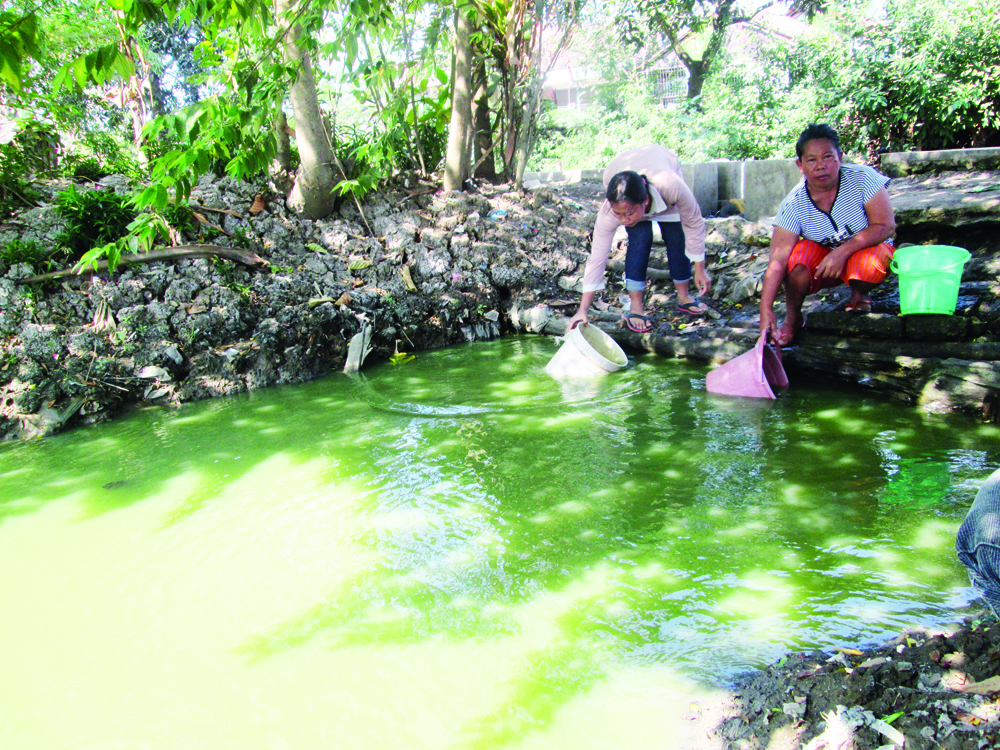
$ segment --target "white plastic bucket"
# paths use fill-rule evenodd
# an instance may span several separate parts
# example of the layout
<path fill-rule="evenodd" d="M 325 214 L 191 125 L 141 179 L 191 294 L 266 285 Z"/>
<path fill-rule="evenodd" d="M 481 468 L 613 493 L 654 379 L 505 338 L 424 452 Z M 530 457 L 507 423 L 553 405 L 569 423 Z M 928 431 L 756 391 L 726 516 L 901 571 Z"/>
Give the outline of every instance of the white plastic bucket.
<path fill-rule="evenodd" d="M 595 325 L 581 325 L 567 331 L 563 344 L 545 368 L 546 374 L 557 379 L 591 377 L 607 374 L 621 369 L 627 365 L 627 356 L 618 344 L 606 333 Z"/>

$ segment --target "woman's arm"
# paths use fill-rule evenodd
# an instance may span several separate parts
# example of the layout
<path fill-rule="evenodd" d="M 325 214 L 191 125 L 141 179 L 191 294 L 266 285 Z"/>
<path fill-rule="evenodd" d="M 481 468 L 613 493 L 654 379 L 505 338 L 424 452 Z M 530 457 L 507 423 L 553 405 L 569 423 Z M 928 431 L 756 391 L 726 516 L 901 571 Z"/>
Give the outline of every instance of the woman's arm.
<path fill-rule="evenodd" d="M 770 329 L 773 339 L 777 341 L 778 327 L 777 319 L 773 311 L 773 305 L 782 283 L 787 275 L 787 266 L 789 257 L 795 245 L 799 239 L 799 235 L 776 224 L 773 228 L 768 266 L 763 277 L 760 306 L 760 329 L 762 333 Z"/>
<path fill-rule="evenodd" d="M 614 234 L 620 223 L 613 213 L 608 202 L 604 202 L 599 210 L 592 236 L 591 253 L 586 265 L 582 282 L 583 293 L 579 309 L 569 321 L 569 328 L 573 328 L 581 322 L 586 324 L 588 320 L 587 313 L 597 292 L 603 290 L 606 286 L 604 275 L 607 263 L 612 247 Z"/>
<path fill-rule="evenodd" d="M 592 235 L 591 254 L 586 265 L 583 278 L 583 292 L 594 292 L 603 290 L 606 286 L 604 276 L 606 265 L 611 252 L 614 234 L 621 222 L 615 217 L 608 202 L 604 201 L 598 213 Z"/>
<path fill-rule="evenodd" d="M 816 270 L 816 278 L 839 278 L 850 256 L 862 249 L 875 246 L 894 236 L 896 227 L 893 207 L 886 187 L 882 187 L 864 206 L 869 223 L 867 227 L 833 250 L 821 261 Z"/>

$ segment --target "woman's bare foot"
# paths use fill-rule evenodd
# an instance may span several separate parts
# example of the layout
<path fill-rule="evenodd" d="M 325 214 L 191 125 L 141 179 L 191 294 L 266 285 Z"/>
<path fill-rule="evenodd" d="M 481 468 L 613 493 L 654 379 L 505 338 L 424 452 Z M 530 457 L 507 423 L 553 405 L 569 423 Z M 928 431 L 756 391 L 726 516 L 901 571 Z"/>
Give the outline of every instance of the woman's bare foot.
<path fill-rule="evenodd" d="M 871 300 L 866 296 L 859 296 L 857 299 L 853 296 L 845 306 L 844 310 L 849 312 L 853 311 L 866 313 L 871 311 Z"/>
<path fill-rule="evenodd" d="M 804 326 L 804 320 L 798 316 L 788 316 L 783 323 L 779 326 L 776 338 L 776 343 L 780 346 L 786 346 L 791 344 L 798 333 Z"/>

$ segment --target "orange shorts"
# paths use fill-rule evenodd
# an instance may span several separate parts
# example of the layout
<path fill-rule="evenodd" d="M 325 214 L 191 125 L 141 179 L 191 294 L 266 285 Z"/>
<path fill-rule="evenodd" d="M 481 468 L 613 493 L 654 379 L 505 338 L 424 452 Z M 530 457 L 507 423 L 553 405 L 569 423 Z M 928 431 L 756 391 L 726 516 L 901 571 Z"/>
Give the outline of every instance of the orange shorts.
<path fill-rule="evenodd" d="M 874 284 L 880 283 L 886 278 L 894 251 L 893 245 L 884 242 L 878 245 L 860 250 L 850 256 L 839 279 L 816 279 L 815 274 L 816 268 L 831 250 L 811 240 L 801 239 L 794 246 L 788 260 L 787 269 L 789 273 L 796 265 L 802 264 L 807 267 L 812 278 L 809 294 L 815 293 L 823 288 L 838 286 L 841 282 L 849 284 L 853 279 Z"/>

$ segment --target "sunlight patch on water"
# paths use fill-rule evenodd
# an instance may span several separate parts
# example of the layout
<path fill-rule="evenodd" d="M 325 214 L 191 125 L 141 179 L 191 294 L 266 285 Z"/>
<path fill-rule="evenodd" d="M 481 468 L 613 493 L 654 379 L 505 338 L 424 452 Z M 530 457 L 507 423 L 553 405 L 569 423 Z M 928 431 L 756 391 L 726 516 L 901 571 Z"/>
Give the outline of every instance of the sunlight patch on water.
<path fill-rule="evenodd" d="M 916 531 L 912 538 L 911 544 L 916 547 L 929 550 L 940 549 L 954 543 L 961 521 L 930 520 L 917 526 Z"/>
<path fill-rule="evenodd" d="M 782 496 L 783 502 L 787 505 L 795 507 L 806 507 L 812 504 L 808 492 L 803 486 L 788 484 L 782 488 Z"/>

